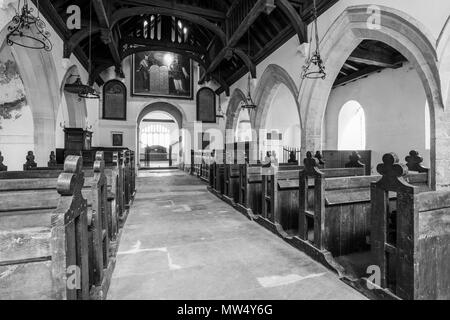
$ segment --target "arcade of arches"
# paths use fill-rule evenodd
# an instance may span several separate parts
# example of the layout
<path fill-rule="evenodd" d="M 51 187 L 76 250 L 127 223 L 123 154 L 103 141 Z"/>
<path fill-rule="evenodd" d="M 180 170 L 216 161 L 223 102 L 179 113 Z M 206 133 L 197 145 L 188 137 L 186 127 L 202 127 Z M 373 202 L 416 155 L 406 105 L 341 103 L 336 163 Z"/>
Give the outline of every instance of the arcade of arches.
<path fill-rule="evenodd" d="M 450 212 L 446 198 L 450 185 L 450 4 L 449 0 L 435 0 L 432 8 L 423 1 L 396 1 L 374 0 L 371 7 L 361 0 L 318 0 L 319 47 L 327 77 L 303 80 L 301 72 L 313 43 L 307 43 L 313 23 L 312 0 L 242 1 L 249 4 L 241 8 L 238 1 L 70 1 L 81 7 L 81 30 L 70 30 L 63 22 L 69 1 L 45 1 L 38 9 L 34 0 L 27 4 L 39 13 L 51 35 L 52 51 L 24 48 L 24 37 L 11 47 L 7 41 L 8 25 L 23 1 L 0 0 L 0 299 L 142 298 L 155 299 L 305 299 L 316 298 L 343 299 L 378 298 L 386 295 L 408 299 L 450 299 L 449 275 L 439 268 L 439 256 L 431 278 L 423 279 L 411 272 L 403 279 L 392 277 L 392 271 L 409 269 L 391 256 L 404 254 L 403 241 L 409 241 L 413 264 L 427 267 L 425 259 L 416 252 L 430 246 L 444 255 L 450 253 Z M 87 223 L 109 222 L 108 241 L 92 236 L 84 242 L 89 253 L 86 280 L 89 290 L 62 290 L 55 294 L 56 283 L 68 275 L 52 273 L 37 290 L 30 264 L 55 263 L 49 239 L 39 253 L 14 240 L 25 232 L 53 233 L 51 220 L 61 208 L 56 201 L 68 196 L 88 198 L 87 214 L 103 216 Z M 381 263 L 382 281 L 377 292 L 355 289 L 365 285 L 348 286 L 349 279 L 364 279 L 365 262 Z M 95 180 L 109 189 L 100 213 L 94 209 L 98 196 L 86 196 L 86 185 Z M 402 220 L 401 191 L 413 198 L 412 220 Z M 85 99 L 73 90 L 79 80 L 100 94 L 98 99 Z M 377 190 L 395 191 L 397 195 L 380 207 Z M 19 193 L 32 194 L 33 204 L 16 204 Z M 410 230 L 403 226 L 413 224 L 419 228 L 431 223 L 437 232 Z M 73 182 L 64 191 L 60 174 L 73 175 Z M 85 28 L 89 6 L 93 11 L 93 32 Z M 77 189 L 82 162 L 85 172 L 84 190 Z M 31 277 L 27 287 L 13 286 L 13 282 Z M 422 285 L 439 288 L 433 292 L 415 292 Z M 279 270 L 258 263 L 259 259 L 280 266 Z M 39 204 L 52 195 L 56 204 Z M 272 179 L 265 178 L 264 167 L 276 168 L 268 174 Z M 425 219 L 421 212 L 440 212 Z M 36 246 L 33 234 L 24 237 Z M 103 244 L 103 259 L 96 256 Z M 196 95 L 205 86 L 207 95 Z M 184 10 L 175 9 L 174 2 L 183 6 Z M 431 236 L 435 242 L 420 243 Z M 250 95 L 255 108 L 248 108 Z M 86 232 L 96 232 L 93 225 Z"/>

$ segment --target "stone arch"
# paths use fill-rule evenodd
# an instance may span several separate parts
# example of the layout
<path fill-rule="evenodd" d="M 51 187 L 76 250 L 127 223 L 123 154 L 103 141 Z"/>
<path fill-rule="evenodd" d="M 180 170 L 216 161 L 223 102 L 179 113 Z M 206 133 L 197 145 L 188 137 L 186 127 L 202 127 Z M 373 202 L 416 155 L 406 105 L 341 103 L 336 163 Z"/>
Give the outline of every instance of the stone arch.
<path fill-rule="evenodd" d="M 146 115 L 152 112 L 164 112 L 168 114 L 177 122 L 179 130 L 180 140 L 181 144 L 181 136 L 183 127 L 187 122 L 186 115 L 181 107 L 173 103 L 166 102 L 161 100 L 149 104 L 145 104 L 139 114 L 136 120 L 137 121 L 136 142 L 136 154 L 140 157 L 140 145 L 139 141 L 140 129 L 140 125 L 142 121 Z M 183 151 L 183 147 L 180 143 L 180 153 L 184 152 Z"/>
<path fill-rule="evenodd" d="M 257 87 L 255 91 L 255 102 L 258 107 L 252 118 L 252 126 L 257 131 L 263 128 L 266 122 L 267 116 L 274 98 L 281 84 L 284 84 L 292 94 L 297 105 L 298 112 L 299 112 L 300 125 L 302 128 L 302 118 L 300 114 L 300 106 L 298 102 L 299 91 L 295 82 L 285 69 L 275 64 L 270 64 L 265 70 L 260 79 Z"/>
<path fill-rule="evenodd" d="M 422 82 L 426 93 L 430 108 L 432 134 L 431 141 L 431 156 L 432 186 L 441 185 L 450 178 L 450 170 L 444 168 L 446 164 L 444 154 L 438 160 L 436 147 L 438 144 L 445 145 L 444 136 L 438 137 L 436 133 L 440 131 L 436 120 L 443 111 L 443 107 L 436 51 L 433 38 L 425 30 L 424 26 L 413 18 L 402 12 L 385 6 L 380 6 L 381 14 L 381 26 L 377 29 L 369 29 L 367 25 L 372 12 L 367 5 L 347 7 L 344 11 L 331 26 L 320 44 L 322 53 L 328 74 L 326 80 L 302 80 L 300 86 L 300 97 L 299 102 L 302 107 L 301 113 L 304 124 L 302 138 L 302 146 L 303 152 L 310 150 L 322 150 L 322 124 L 332 86 L 342 66 L 355 48 L 365 39 L 381 41 L 389 45 L 404 55 L 415 68 Z"/>
<path fill-rule="evenodd" d="M 226 125 L 225 129 L 228 130 L 232 130 L 233 134 L 232 136 L 234 137 L 234 133 L 237 127 L 238 123 L 239 116 L 241 109 L 240 107 L 242 102 L 246 100 L 246 97 L 243 91 L 238 88 L 236 88 L 233 92 L 229 102 L 228 104 L 226 116 Z"/>
<path fill-rule="evenodd" d="M 441 79 L 445 109 L 448 110 L 450 107 L 450 16 L 449 16 L 440 34 L 439 38 L 437 42 L 438 50 L 439 67 L 440 69 Z"/>
<path fill-rule="evenodd" d="M 80 75 L 77 65 L 71 65 L 66 72 L 62 80 L 60 88 L 60 93 L 61 97 L 64 97 L 65 103 L 61 103 L 62 113 L 63 111 L 63 117 L 67 127 L 74 128 L 84 128 L 86 124 L 87 114 L 87 108 L 85 99 L 81 99 L 75 94 L 69 93 L 64 90 L 64 86 L 68 83 L 73 83 L 77 78 L 72 76 Z"/>
<path fill-rule="evenodd" d="M 59 93 L 59 83 L 55 64 L 52 53 L 41 50 L 37 50 L 27 49 L 16 45 L 11 47 L 12 53 L 17 62 L 24 85 L 28 103 L 32 111 L 34 124 L 34 151 L 38 165 L 46 165 L 50 151 L 55 150 L 55 135 L 57 115 L 60 105 L 61 97 Z M 0 48 L 6 45 L 7 25 L 0 30 L 0 39 L 4 39 L 0 44 Z M 8 17 L 8 13 L 3 14 Z"/>

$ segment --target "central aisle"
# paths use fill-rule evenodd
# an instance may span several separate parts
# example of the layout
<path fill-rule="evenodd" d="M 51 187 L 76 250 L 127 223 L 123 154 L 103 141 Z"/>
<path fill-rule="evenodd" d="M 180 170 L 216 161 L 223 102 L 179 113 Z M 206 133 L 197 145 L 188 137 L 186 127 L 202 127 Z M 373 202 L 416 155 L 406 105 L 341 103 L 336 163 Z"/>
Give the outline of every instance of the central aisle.
<path fill-rule="evenodd" d="M 187 175 L 180 171 L 163 171 L 159 172 L 141 172 L 137 182 L 137 194 L 129 215 L 120 244 L 118 258 L 107 299 L 263 299 L 283 300 L 288 299 L 365 299 L 362 295 L 341 282 L 335 274 L 257 224 L 250 221 L 238 212 L 208 192 L 205 185 L 196 178 Z"/>

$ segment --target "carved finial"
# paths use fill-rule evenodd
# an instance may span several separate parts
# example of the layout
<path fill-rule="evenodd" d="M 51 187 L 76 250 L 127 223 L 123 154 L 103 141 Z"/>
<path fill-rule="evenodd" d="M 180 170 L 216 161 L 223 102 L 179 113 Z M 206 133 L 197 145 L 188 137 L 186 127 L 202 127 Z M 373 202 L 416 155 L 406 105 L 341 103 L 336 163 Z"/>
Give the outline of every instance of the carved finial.
<path fill-rule="evenodd" d="M 119 154 L 118 152 L 114 152 L 113 155 L 112 161 L 116 166 L 118 163 L 119 158 Z"/>
<path fill-rule="evenodd" d="M 402 177 L 408 174 L 408 169 L 405 164 L 401 164 L 400 165 L 398 156 L 394 153 L 389 153 L 384 155 L 382 160 L 384 164 L 380 164 L 377 166 L 377 170 L 382 176 L 390 178 L 397 178 Z"/>
<path fill-rule="evenodd" d="M 72 196 L 77 191 L 81 192 L 84 182 L 84 175 L 82 171 L 82 158 L 79 156 L 68 156 L 65 161 L 64 166 L 64 172 L 60 174 L 57 184 L 57 190 L 60 195 L 65 196 Z"/>
<path fill-rule="evenodd" d="M 49 168 L 54 167 L 58 166 L 57 165 L 56 156 L 54 151 L 51 151 L 49 158 L 48 165 Z"/>
<path fill-rule="evenodd" d="M 105 165 L 104 158 L 104 154 L 102 151 L 98 151 L 95 156 L 95 160 L 93 168 L 95 173 L 99 173 L 104 171 Z"/>
<path fill-rule="evenodd" d="M 35 161 L 34 162 L 35 158 L 33 151 L 28 151 L 26 158 L 26 162 L 23 166 L 23 170 L 25 171 L 30 170 L 37 167 L 37 165 Z"/>
<path fill-rule="evenodd" d="M 6 166 L 3 164 L 4 158 L 2 155 L 2 153 L 0 150 L 0 172 L 3 171 L 7 171 L 7 166 Z"/>
<path fill-rule="evenodd" d="M 318 167 L 318 163 L 316 159 L 314 157 L 313 159 L 312 153 L 308 151 L 306 154 L 306 159 L 304 159 L 304 163 L 305 171 L 309 173 L 314 171 L 315 170 L 313 169 Z"/>
<path fill-rule="evenodd" d="M 413 150 L 409 152 L 409 156 L 406 157 L 405 160 L 407 162 L 407 166 L 410 171 L 416 171 L 420 173 L 429 171 L 429 169 L 422 166 L 421 163 L 423 162 L 423 158 L 421 157 L 417 151 Z"/>
<path fill-rule="evenodd" d="M 318 164 L 321 165 L 325 165 L 325 162 L 323 161 L 323 157 L 320 151 L 318 151 L 316 152 L 314 157 L 318 160 Z"/>
<path fill-rule="evenodd" d="M 361 157 L 359 153 L 357 151 L 353 151 L 349 158 L 350 162 L 345 165 L 346 168 L 359 168 L 364 167 L 364 165 L 361 161 Z"/>

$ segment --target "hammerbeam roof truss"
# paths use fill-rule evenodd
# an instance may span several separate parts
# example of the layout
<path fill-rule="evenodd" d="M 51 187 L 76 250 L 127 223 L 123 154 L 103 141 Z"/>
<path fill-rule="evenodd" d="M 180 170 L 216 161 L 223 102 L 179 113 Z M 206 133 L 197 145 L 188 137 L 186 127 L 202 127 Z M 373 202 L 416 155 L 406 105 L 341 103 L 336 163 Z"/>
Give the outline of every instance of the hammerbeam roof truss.
<path fill-rule="evenodd" d="M 313 19 L 312 0 L 40 0 L 39 4 L 44 15 L 65 42 L 64 56 L 69 58 L 72 53 L 87 67 L 88 63 L 90 35 L 92 40 L 92 53 L 91 82 L 96 81 L 101 85 L 103 81 L 100 77 L 102 71 L 112 66 L 116 67 L 117 72 L 123 74 L 121 66 L 123 60 L 129 55 L 140 51 L 157 50 L 171 51 L 183 54 L 198 62 L 202 69 L 200 83 L 213 78 L 221 85 L 219 92 L 228 91 L 230 86 L 249 71 L 256 78 L 256 65 L 264 59 L 290 38 L 297 35 L 301 43 L 307 41 L 306 27 Z M 69 16 L 66 9 L 72 5 L 78 5 L 81 9 L 81 30 L 69 30 L 65 24 Z M 317 0 L 319 16 L 339 0 Z M 90 4 L 92 4 L 92 22 L 90 27 Z"/>

